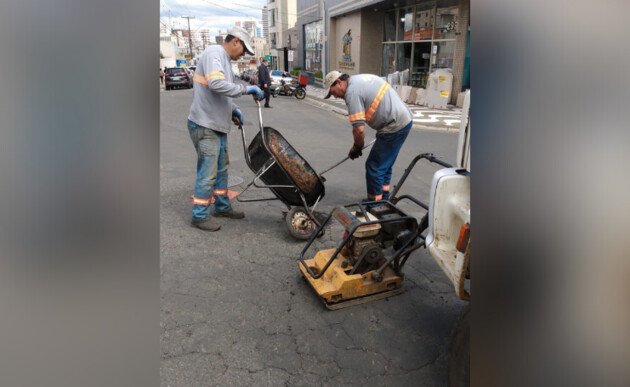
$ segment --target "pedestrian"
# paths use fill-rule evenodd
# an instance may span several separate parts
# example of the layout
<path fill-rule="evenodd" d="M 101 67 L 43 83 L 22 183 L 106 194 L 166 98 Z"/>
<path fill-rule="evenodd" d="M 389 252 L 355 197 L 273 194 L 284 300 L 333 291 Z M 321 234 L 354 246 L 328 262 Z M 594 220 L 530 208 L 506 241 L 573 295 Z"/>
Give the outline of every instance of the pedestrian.
<path fill-rule="evenodd" d="M 268 60 L 262 57 L 261 64 L 258 69 L 258 82 L 265 95 L 265 103 L 264 108 L 271 108 L 270 104 L 269 106 L 270 94 L 271 80 L 268 67 Z"/>
<path fill-rule="evenodd" d="M 230 121 L 243 123 L 243 117 L 240 109 L 231 100 L 246 94 L 252 94 L 256 100 L 262 100 L 265 96 L 258 86 L 253 85 L 247 86 L 235 83 L 231 62 L 237 60 L 246 53 L 253 55 L 249 33 L 241 27 L 233 27 L 228 30 L 226 38 L 222 44 L 209 47 L 201 54 L 194 78 L 197 85 L 193 90 L 193 98 L 187 123 L 189 132 L 197 154 L 197 174 L 194 191 L 192 213 L 192 226 L 208 231 L 218 231 L 221 225 L 212 218 L 210 209 L 212 196 L 214 195 L 214 216 L 241 220 L 245 213 L 234 210 L 230 204 L 227 187 L 229 162 L 227 136 L 230 130 Z"/>
<path fill-rule="evenodd" d="M 164 84 L 164 76 L 165 74 L 163 69 L 161 68 L 159 69 L 160 77 L 160 84 Z"/>
<path fill-rule="evenodd" d="M 348 108 L 348 117 L 351 124 L 354 141 L 353 145 L 348 154 L 351 159 L 356 159 L 362 155 L 362 149 L 364 145 L 365 124 L 376 130 L 376 140 L 369 154 L 365 164 L 367 197 L 368 201 L 389 200 L 392 167 L 404 142 L 408 135 L 413 122 L 413 116 L 410 110 L 390 85 L 378 76 L 371 74 L 361 74 L 350 76 L 337 71 L 330 71 L 325 78 L 325 89 L 329 91 L 325 98 L 332 96 L 344 99 Z"/>

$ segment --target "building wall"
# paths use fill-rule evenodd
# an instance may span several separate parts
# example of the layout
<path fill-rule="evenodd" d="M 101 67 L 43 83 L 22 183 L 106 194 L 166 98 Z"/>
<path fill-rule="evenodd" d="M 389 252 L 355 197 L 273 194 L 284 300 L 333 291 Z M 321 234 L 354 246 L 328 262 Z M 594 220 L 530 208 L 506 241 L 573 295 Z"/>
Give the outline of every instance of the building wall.
<path fill-rule="evenodd" d="M 269 32 L 268 17 L 268 9 L 265 5 L 262 9 L 262 36 L 266 39 L 268 39 Z"/>
<path fill-rule="evenodd" d="M 457 29 L 457 36 L 455 46 L 453 72 L 453 87 L 450 101 L 451 105 L 456 103 L 457 96 L 462 87 L 463 76 L 465 60 L 467 39 L 470 14 L 470 0 L 460 0 L 459 7 L 459 19 Z"/>
<path fill-rule="evenodd" d="M 267 7 L 271 10 L 275 9 L 275 17 L 275 26 L 270 25 L 269 32 L 272 37 L 275 32 L 275 48 L 273 42 L 271 43 L 269 47 L 277 49 L 276 56 L 273 50 L 270 55 L 277 57 L 272 60 L 271 67 L 274 69 L 280 69 L 284 70 L 289 65 L 285 63 L 284 49 L 287 39 L 285 36 L 288 29 L 294 27 L 297 19 L 296 12 L 296 0 L 276 0 L 276 1 L 268 3 Z"/>
<path fill-rule="evenodd" d="M 172 40 L 171 36 L 166 35 L 160 37 L 160 53 L 165 57 L 160 59 L 160 68 L 167 67 L 174 67 L 176 63 L 176 53 L 175 44 Z"/>
<path fill-rule="evenodd" d="M 251 39 L 252 47 L 254 50 L 256 59 L 258 60 L 262 57 L 269 54 L 269 48 L 266 39 L 261 37 L 253 37 L 255 38 Z"/>
<path fill-rule="evenodd" d="M 361 33 L 361 12 L 357 11 L 331 19 L 328 42 L 329 46 L 329 58 L 328 62 L 331 70 L 335 69 L 341 72 L 352 75 L 360 73 L 360 69 L 361 63 L 360 59 Z M 349 45 L 344 45 L 344 39 L 349 35 Z M 349 59 L 347 53 L 348 51 L 344 52 L 344 46 L 349 47 Z"/>
<path fill-rule="evenodd" d="M 364 8 L 361 12 L 361 32 L 359 42 L 360 56 L 359 54 L 360 73 L 369 73 L 377 75 L 381 75 L 382 57 L 382 49 L 381 44 L 383 33 L 383 12 L 374 12 L 372 8 Z"/>

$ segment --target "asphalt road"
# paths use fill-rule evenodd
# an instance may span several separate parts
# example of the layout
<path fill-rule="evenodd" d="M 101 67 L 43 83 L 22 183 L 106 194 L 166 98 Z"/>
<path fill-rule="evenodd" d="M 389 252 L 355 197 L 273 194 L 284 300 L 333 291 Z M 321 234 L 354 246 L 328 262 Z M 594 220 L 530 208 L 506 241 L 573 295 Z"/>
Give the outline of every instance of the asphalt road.
<path fill-rule="evenodd" d="M 330 385 L 407 386 L 445 386 L 447 378 L 447 351 L 452 328 L 465 303 L 458 300 L 450 283 L 439 267 L 423 249 L 414 252 L 405 266 L 404 293 L 391 298 L 335 311 L 327 310 L 301 275 L 296 262 L 305 243 L 293 239 L 288 233 L 282 213 L 287 208 L 279 201 L 244 203 L 235 202 L 234 207 L 247 213 L 244 220 L 219 219 L 222 229 L 212 234 L 189 226 L 195 175 L 196 156 L 187 130 L 186 121 L 192 97 L 192 90 L 161 91 L 160 132 L 161 260 L 161 379 L 164 386 L 299 386 Z M 351 126 L 341 115 L 283 96 L 271 100 L 272 109 L 262 109 L 264 124 L 278 130 L 315 170 L 322 171 L 345 157 L 352 144 Z M 364 162 L 367 154 L 362 157 L 345 163 L 326 174 L 326 195 L 316 209 L 327 214 L 334 206 L 358 201 L 365 197 Z M 393 185 L 413 158 L 419 153 L 432 152 L 448 162 L 454 162 L 458 134 L 415 130 L 410 133 L 394 168 Z M 229 134 L 230 175 L 242 177 L 247 184 L 254 175 L 245 162 L 240 132 L 236 129 Z M 417 166 L 402 191 L 427 202 L 432 174 L 437 168 L 424 163 Z M 250 96 L 234 99 L 243 111 L 248 142 L 258 131 L 258 110 Z M 322 248 L 335 247 L 342 237 L 341 227 L 334 225 L 312 247 L 310 255 Z M 247 193 L 250 198 L 274 196 L 268 189 L 257 189 Z M 409 206 L 408 211 L 419 217 L 424 213 Z"/>

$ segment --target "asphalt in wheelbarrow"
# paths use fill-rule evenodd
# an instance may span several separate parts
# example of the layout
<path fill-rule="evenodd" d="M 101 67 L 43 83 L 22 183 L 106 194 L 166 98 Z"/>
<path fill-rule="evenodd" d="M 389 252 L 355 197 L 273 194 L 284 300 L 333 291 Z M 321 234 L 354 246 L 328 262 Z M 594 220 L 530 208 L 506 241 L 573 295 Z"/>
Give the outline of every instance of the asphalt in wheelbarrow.
<path fill-rule="evenodd" d="M 267 185 L 290 185 L 296 188 L 269 188 L 278 198 L 292 206 L 302 206 L 303 204 L 298 191 L 304 195 L 307 205 L 311 206 L 319 199 L 323 198 L 325 191 L 323 182 L 321 178 L 308 163 L 289 143 L 278 131 L 270 127 L 264 127 L 263 130 L 268 148 L 264 146 L 260 131 L 254 138 L 248 148 L 252 170 L 255 174 L 271 159 L 277 162 L 259 178 Z"/>

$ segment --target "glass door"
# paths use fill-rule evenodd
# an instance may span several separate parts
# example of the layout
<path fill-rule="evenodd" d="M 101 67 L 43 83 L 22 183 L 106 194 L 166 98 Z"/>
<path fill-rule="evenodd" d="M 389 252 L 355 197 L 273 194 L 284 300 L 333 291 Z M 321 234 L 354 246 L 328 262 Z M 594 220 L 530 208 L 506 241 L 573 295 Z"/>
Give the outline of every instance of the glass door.
<path fill-rule="evenodd" d="M 411 70 L 410 85 L 414 87 L 421 87 L 425 89 L 430 69 L 431 51 L 431 42 L 423 42 L 421 43 L 414 43 L 413 58 Z"/>

